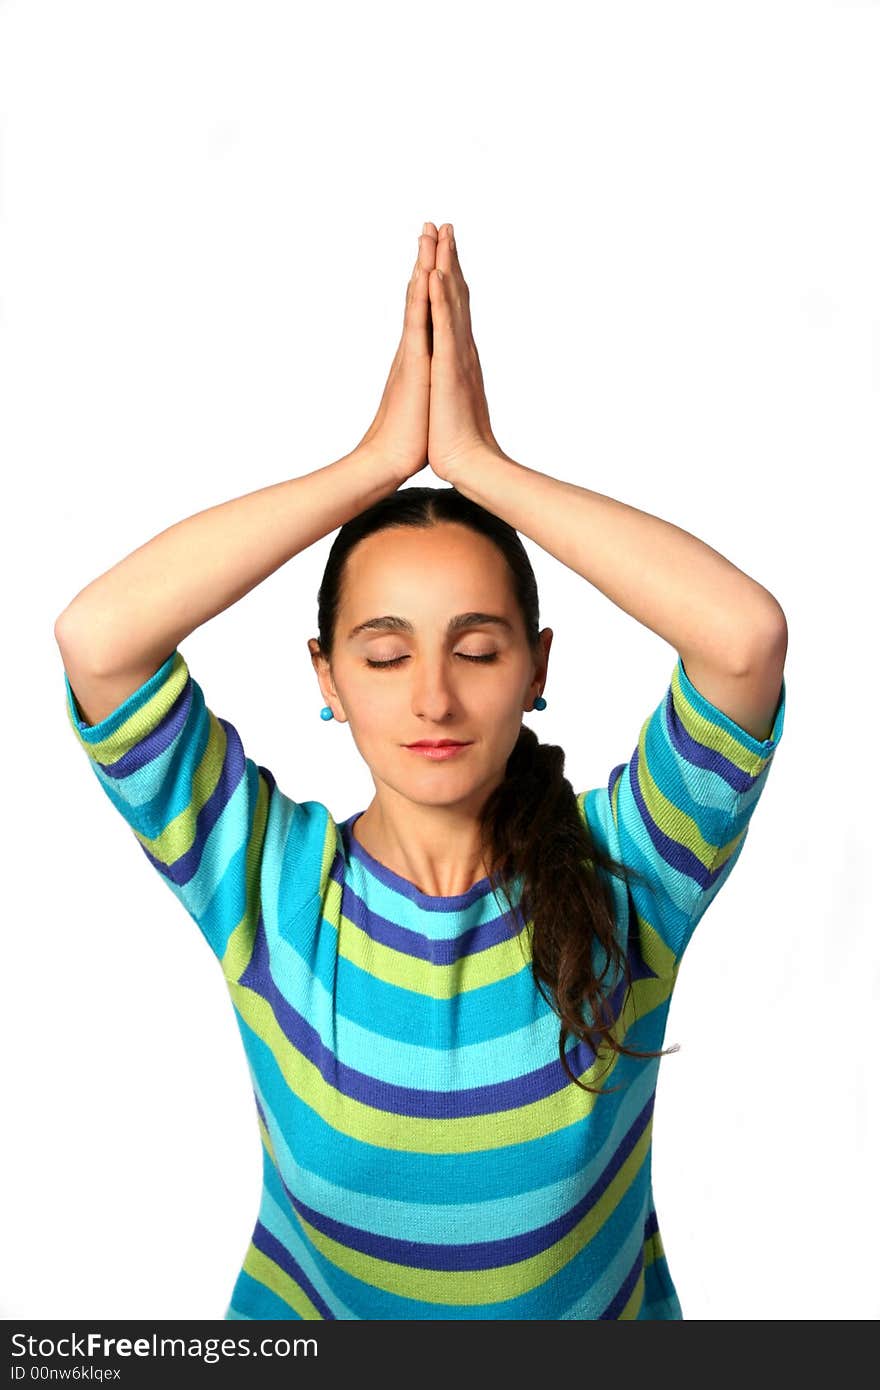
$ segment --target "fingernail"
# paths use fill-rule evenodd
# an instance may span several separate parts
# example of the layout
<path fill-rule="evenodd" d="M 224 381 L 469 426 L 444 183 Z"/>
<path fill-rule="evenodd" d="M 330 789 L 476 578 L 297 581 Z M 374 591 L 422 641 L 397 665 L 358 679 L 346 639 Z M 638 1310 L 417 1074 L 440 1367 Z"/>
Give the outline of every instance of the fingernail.
<path fill-rule="evenodd" d="M 422 234 L 427 234 L 428 232 L 428 224 L 426 221 L 423 225 Z"/>

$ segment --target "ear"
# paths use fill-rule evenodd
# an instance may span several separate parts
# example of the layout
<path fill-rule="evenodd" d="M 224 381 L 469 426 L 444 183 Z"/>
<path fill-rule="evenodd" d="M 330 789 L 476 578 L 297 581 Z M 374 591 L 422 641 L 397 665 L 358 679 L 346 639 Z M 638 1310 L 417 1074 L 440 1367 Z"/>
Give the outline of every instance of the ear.
<path fill-rule="evenodd" d="M 540 650 L 541 654 L 540 669 L 542 679 L 546 679 L 550 650 L 554 634 L 552 629 L 548 628 L 543 628 L 539 635 Z"/>
<path fill-rule="evenodd" d="M 553 630 L 549 628 L 543 628 L 539 634 L 538 657 L 533 680 L 534 689 L 533 696 L 540 694 L 546 682 L 550 648 L 552 643 L 553 635 Z"/>
<path fill-rule="evenodd" d="M 317 676 L 320 689 L 325 702 L 333 711 L 335 718 L 341 722 L 346 722 L 346 716 L 334 682 L 330 665 L 327 659 L 321 651 L 318 640 L 311 637 L 308 641 L 308 646 L 313 666 Z"/>

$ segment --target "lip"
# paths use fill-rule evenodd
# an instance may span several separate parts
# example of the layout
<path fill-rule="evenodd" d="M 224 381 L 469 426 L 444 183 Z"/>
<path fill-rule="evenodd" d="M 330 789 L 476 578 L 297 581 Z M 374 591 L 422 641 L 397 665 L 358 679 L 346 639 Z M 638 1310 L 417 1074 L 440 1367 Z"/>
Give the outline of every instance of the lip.
<path fill-rule="evenodd" d="M 462 741 L 447 739 L 434 741 L 430 740 L 421 740 L 405 746 L 411 748 L 423 748 L 427 747 L 434 748 L 467 746 L 467 741 Z"/>
<path fill-rule="evenodd" d="M 426 757 L 430 760 L 442 761 L 452 757 L 472 744 L 468 742 L 460 742 L 448 740 L 433 742 L 425 741 L 403 746 L 408 750 Z"/>

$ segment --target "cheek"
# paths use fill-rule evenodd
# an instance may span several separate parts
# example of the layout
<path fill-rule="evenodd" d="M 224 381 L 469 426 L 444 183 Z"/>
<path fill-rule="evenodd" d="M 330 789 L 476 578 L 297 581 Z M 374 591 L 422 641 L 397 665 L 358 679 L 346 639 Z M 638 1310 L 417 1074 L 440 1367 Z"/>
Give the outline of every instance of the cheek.
<path fill-rule="evenodd" d="M 390 718 L 406 697 L 399 685 L 380 672 L 376 677 L 355 683 L 352 689 L 352 709 L 359 722 L 366 727 L 380 726 Z M 388 682 L 383 690 L 382 682 Z"/>
<path fill-rule="evenodd" d="M 487 683 L 484 690 L 480 692 L 481 702 L 487 709 L 491 709 L 493 717 L 506 722 L 517 721 L 522 713 L 522 697 L 528 678 L 517 670 L 508 669 L 503 678 Z"/>
<path fill-rule="evenodd" d="M 406 695 L 402 689 L 393 689 L 395 682 L 389 680 L 387 689 L 382 689 L 382 672 L 378 678 L 349 680 L 343 695 L 343 702 L 352 732 L 360 743 L 369 744 L 372 740 L 387 739 L 388 735 L 401 725 L 401 711 L 407 708 Z"/>

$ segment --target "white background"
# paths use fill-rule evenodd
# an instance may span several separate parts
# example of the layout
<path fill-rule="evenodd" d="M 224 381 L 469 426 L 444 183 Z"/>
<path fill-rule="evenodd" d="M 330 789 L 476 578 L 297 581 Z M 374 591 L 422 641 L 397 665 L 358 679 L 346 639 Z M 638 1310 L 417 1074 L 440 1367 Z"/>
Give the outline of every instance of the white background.
<path fill-rule="evenodd" d="M 741 859 L 691 941 L 671 1009 L 654 1122 L 654 1190 L 670 1268 L 688 1320 L 877 1318 L 877 1124 L 876 657 L 878 405 L 880 401 L 880 6 L 866 3 L 385 3 L 7 3 L 0 10 L 0 367 L 4 469 L 4 813 L 2 1317 L 222 1318 L 258 1212 L 261 1149 L 245 1057 L 221 974 L 206 944 L 106 800 L 68 726 L 54 618 L 89 581 L 171 523 L 223 500 L 322 466 L 352 450 L 374 416 L 400 332 L 405 290 L 423 220 L 454 221 L 495 432 L 503 450 L 525 464 L 619 498 L 692 531 L 769 589 L 789 619 L 786 729 Z M 340 820 L 369 803 L 373 785 L 345 726 L 324 723 L 306 644 L 332 533 L 181 644 L 214 712 L 234 721 L 249 754 L 294 798 L 323 800 Z M 526 538 L 554 639 L 544 713 L 527 717 L 543 739 L 562 744 L 576 791 L 604 783 L 665 691 L 676 651 Z"/>

